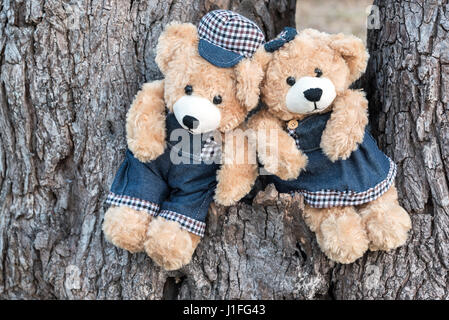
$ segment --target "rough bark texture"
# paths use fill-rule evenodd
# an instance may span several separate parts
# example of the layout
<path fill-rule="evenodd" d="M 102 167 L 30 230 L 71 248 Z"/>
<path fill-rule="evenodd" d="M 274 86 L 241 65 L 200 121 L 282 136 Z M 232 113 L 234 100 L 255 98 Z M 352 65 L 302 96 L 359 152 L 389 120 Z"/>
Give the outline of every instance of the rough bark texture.
<path fill-rule="evenodd" d="M 387 254 L 372 253 L 352 265 L 338 268 L 333 271 L 334 294 L 335 298 L 361 299 L 449 299 L 449 194 L 448 190 L 449 164 L 449 5 L 447 0 L 380 1 L 374 1 L 380 10 L 381 29 L 368 31 L 368 42 L 371 58 L 365 80 L 365 87 L 369 93 L 370 109 L 373 127 L 381 147 L 398 165 L 397 185 L 402 205 L 412 214 L 413 231 L 406 246 Z"/>
<path fill-rule="evenodd" d="M 153 48 L 164 25 L 173 19 L 196 22 L 205 12 L 219 7 L 236 10 L 256 20 L 270 39 L 286 25 L 293 25 L 295 1 L 239 0 L 131 1 L 17 1 L 3 0 L 0 7 L 0 298 L 81 299 L 209 299 L 264 298 L 269 299 L 448 298 L 449 240 L 448 198 L 449 139 L 449 6 L 447 1 L 378 1 L 381 15 L 381 29 L 370 31 L 368 42 L 372 56 L 365 81 L 370 97 L 373 125 L 381 146 L 399 165 L 397 184 L 402 204 L 413 214 L 413 234 L 405 247 L 389 253 L 370 253 L 352 265 L 342 266 L 328 261 L 318 249 L 315 238 L 301 219 L 302 199 L 278 194 L 270 187 L 250 200 L 229 208 L 211 206 L 206 238 L 199 246 L 191 264 L 176 272 L 165 272 L 155 266 L 145 254 L 130 254 L 105 242 L 101 231 L 105 197 L 126 148 L 124 127 L 125 114 L 134 95 L 142 83 L 161 77 L 155 64 Z"/>
<path fill-rule="evenodd" d="M 125 151 L 125 114 L 133 97 L 142 83 L 161 77 L 154 61 L 154 47 L 164 25 L 171 20 L 196 22 L 205 12 L 219 7 L 234 9 L 256 20 L 270 38 L 286 24 L 294 25 L 295 1 L 213 1 L 209 0 L 167 1 L 32 1 L 15 1 L 3 0 L 0 8 L 0 298 L 117 299 L 204 298 L 310 298 L 326 294 L 326 273 L 317 269 L 326 263 L 313 243 L 313 238 L 300 219 L 301 199 L 280 198 L 272 191 L 259 197 L 254 207 L 244 203 L 228 209 L 216 208 L 209 218 L 207 235 L 197 251 L 193 263 L 182 270 L 168 273 L 155 266 L 145 254 L 130 254 L 105 242 L 101 229 L 105 208 L 104 199 Z"/>

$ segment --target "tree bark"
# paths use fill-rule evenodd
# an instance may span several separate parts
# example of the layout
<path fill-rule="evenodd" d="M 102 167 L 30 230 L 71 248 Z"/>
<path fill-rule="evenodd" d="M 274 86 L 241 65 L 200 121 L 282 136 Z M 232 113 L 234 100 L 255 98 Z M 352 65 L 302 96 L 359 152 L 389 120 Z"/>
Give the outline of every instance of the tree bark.
<path fill-rule="evenodd" d="M 209 217 L 206 237 L 198 249 L 191 264 L 177 272 L 164 272 L 143 253 L 135 255 L 116 248 L 104 240 L 101 227 L 106 206 L 104 200 L 125 151 L 125 114 L 134 96 L 142 83 L 162 77 L 154 61 L 154 48 L 164 25 L 172 20 L 197 22 L 206 11 L 218 8 L 230 8 L 254 19 L 271 38 L 286 24 L 294 25 L 294 1 L 236 1 L 189 0 L 185 1 L 69 1 L 15 1 L 3 0 L 0 8 L 0 299 L 57 299 L 266 298 L 311 298 L 326 294 L 326 273 L 316 269 L 322 264 L 325 269 L 327 263 L 313 243 L 313 237 L 300 218 L 302 200 L 279 196 L 272 188 L 259 195 L 253 206 L 243 202 L 232 208 L 214 207 Z"/>
<path fill-rule="evenodd" d="M 399 165 L 397 184 L 403 206 L 412 214 L 413 231 L 406 246 L 390 253 L 372 252 L 352 265 L 338 265 L 326 259 L 317 246 L 315 238 L 301 219 L 302 198 L 279 194 L 270 186 L 264 191 L 230 208 L 211 206 L 205 238 L 196 251 L 192 263 L 177 272 L 166 272 L 155 266 L 145 253 L 131 254 L 105 242 L 101 229 L 105 208 L 104 200 L 126 148 L 124 124 L 127 109 L 142 83 L 162 77 L 154 61 L 154 48 L 163 26 L 172 20 L 196 22 L 208 10 L 227 8 L 237 11 L 256 21 L 271 39 L 286 25 L 294 26 L 295 0 L 198 0 L 84 1 L 59 2 L 54 0 L 18 1 L 4 0 L 0 7 L 0 299 L 339 299 L 413 299 L 448 298 L 449 243 L 448 239 L 449 207 L 448 187 L 449 135 L 448 105 L 449 101 L 449 6 L 447 1 L 375 1 L 380 10 L 380 28 L 369 32 L 368 41 L 371 57 L 363 83 L 369 95 L 372 126 L 381 147 Z"/>
<path fill-rule="evenodd" d="M 371 57 L 364 82 L 370 103 L 370 111 L 373 130 L 378 138 L 379 145 L 398 165 L 397 184 L 401 203 L 412 216 L 413 229 L 407 245 L 390 253 L 372 253 L 352 265 L 339 267 L 332 272 L 334 297 L 349 299 L 449 299 L 449 283 L 447 277 L 449 269 L 449 194 L 448 190 L 449 162 L 449 5 L 447 0 L 378 1 L 374 2 L 379 8 L 381 25 L 379 29 L 368 30 L 368 45 Z"/>

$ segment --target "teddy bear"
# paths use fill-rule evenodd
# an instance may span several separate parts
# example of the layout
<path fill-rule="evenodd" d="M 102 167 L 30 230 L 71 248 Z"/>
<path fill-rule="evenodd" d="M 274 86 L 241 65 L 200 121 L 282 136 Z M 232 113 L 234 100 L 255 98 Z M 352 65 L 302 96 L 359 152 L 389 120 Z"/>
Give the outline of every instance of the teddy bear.
<path fill-rule="evenodd" d="M 405 244 L 411 225 L 410 217 L 398 202 L 398 196 L 394 183 L 396 164 L 380 150 L 367 128 L 368 120 L 368 103 L 363 91 L 350 89 L 350 85 L 361 76 L 366 67 L 369 56 L 362 41 L 354 36 L 339 34 L 333 35 L 310 29 L 306 29 L 298 33 L 295 29 L 287 27 L 277 38 L 269 42 L 255 54 L 265 73 L 261 88 L 261 100 L 265 107 L 249 120 L 249 126 L 267 138 L 257 145 L 259 159 L 269 173 L 268 182 L 272 182 L 280 193 L 299 193 L 303 195 L 305 204 L 304 221 L 316 235 L 318 244 L 327 257 L 339 263 L 352 263 L 368 250 L 390 250 Z M 275 131 L 274 139 L 268 131 Z"/>
<path fill-rule="evenodd" d="M 126 127 L 128 148 L 124 161 L 118 170 L 107 199 L 111 206 L 105 214 L 103 228 L 106 239 L 115 245 L 131 252 L 145 251 L 155 263 L 167 270 L 176 270 L 189 263 L 195 250 L 204 234 L 206 217 L 210 203 L 214 200 L 221 205 L 231 205 L 247 194 L 257 178 L 257 160 L 254 150 L 254 161 L 250 161 L 251 142 L 245 134 L 244 120 L 248 114 L 258 103 L 263 72 L 260 64 L 251 59 L 252 54 L 265 42 L 263 33 L 252 21 L 236 13 L 226 10 L 214 10 L 205 15 L 197 27 L 190 23 L 173 22 L 168 24 L 158 40 L 155 60 L 165 79 L 145 84 L 137 94 L 127 114 Z M 243 152 L 243 158 L 236 155 Z"/>

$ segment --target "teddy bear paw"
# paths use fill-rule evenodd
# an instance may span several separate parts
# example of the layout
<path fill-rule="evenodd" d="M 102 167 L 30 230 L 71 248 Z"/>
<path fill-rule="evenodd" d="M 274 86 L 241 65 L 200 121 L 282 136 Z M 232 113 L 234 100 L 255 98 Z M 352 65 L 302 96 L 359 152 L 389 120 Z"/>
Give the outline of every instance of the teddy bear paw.
<path fill-rule="evenodd" d="M 345 160 L 349 158 L 353 152 L 358 149 L 359 144 L 363 141 L 363 137 L 364 130 L 358 135 L 350 135 L 343 133 L 339 132 L 332 134 L 323 134 L 320 146 L 324 154 L 333 162 L 340 160 Z"/>
<path fill-rule="evenodd" d="M 284 157 L 280 157 L 280 162 L 278 174 L 279 177 L 284 180 L 293 180 L 297 178 L 302 170 L 307 166 L 308 160 L 307 156 L 298 150 L 298 153 L 293 156 L 288 158 Z"/>
<path fill-rule="evenodd" d="M 128 139 L 128 147 L 133 154 L 139 161 L 144 162 L 148 162 L 155 159 L 164 153 L 165 149 L 165 142 L 159 142 L 155 140 L 150 139 L 144 143 L 138 139 Z"/>
<path fill-rule="evenodd" d="M 293 180 L 297 178 L 302 170 L 306 167 L 308 159 L 307 156 L 301 153 L 299 153 L 292 157 L 270 157 L 266 159 L 264 167 L 268 172 L 277 176 L 283 180 Z"/>
<path fill-rule="evenodd" d="M 323 251 L 330 259 L 343 264 L 351 263 L 364 255 L 368 248 L 369 242 L 366 232 L 363 227 L 361 222 L 361 218 L 355 212 L 350 214 L 346 214 L 339 216 L 332 215 L 327 218 L 321 223 L 320 230 L 317 234 L 317 241 Z"/>
<path fill-rule="evenodd" d="M 143 251 L 145 246 L 143 246 L 145 239 L 148 225 L 151 220 L 151 216 L 145 212 L 141 211 L 137 211 L 127 207 L 110 207 L 105 214 L 103 225 L 103 231 L 107 240 L 116 246 L 134 253 Z"/>
<path fill-rule="evenodd" d="M 146 253 L 151 257 L 156 264 L 168 271 L 172 270 L 176 270 L 189 263 L 196 248 L 201 238 L 181 228 L 179 223 L 167 220 L 161 217 L 158 217 L 150 223 L 147 234 L 147 239 L 144 244 Z"/>
<path fill-rule="evenodd" d="M 334 162 L 338 160 L 344 160 L 348 159 L 354 150 L 357 149 L 358 144 L 351 145 L 347 145 L 329 144 L 322 143 L 321 146 L 323 152 L 328 158 L 330 161 Z"/>
<path fill-rule="evenodd" d="M 225 206 L 229 206 L 233 205 L 243 198 L 246 195 L 250 192 L 253 185 L 253 181 L 249 182 L 250 181 L 240 181 L 236 184 L 231 185 L 224 183 L 218 183 L 215 193 L 214 199 L 216 203 Z"/>
<path fill-rule="evenodd" d="M 379 212 L 381 211 L 372 211 L 363 217 L 363 221 L 365 225 L 370 242 L 369 249 L 372 251 L 382 250 L 386 251 L 394 249 L 403 245 L 406 241 L 408 236 L 408 232 L 411 228 L 411 219 L 407 212 L 399 205 L 396 205 L 387 211 Z"/>

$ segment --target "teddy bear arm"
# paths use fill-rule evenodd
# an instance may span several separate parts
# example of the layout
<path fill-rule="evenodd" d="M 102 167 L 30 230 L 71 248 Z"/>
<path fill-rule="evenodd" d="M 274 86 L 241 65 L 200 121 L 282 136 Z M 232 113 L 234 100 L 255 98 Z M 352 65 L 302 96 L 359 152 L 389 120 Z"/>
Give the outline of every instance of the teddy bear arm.
<path fill-rule="evenodd" d="M 254 140 L 254 136 L 246 134 L 250 131 L 242 131 L 238 130 L 227 136 L 224 144 L 221 167 L 217 173 L 217 186 L 215 194 L 215 201 L 219 204 L 228 206 L 234 204 L 250 192 L 258 175 L 258 169 L 256 155 L 256 150 Z M 229 139 L 234 139 L 231 144 Z"/>
<path fill-rule="evenodd" d="M 252 129 L 256 131 L 257 135 L 257 148 L 259 160 L 264 166 L 267 171 L 278 176 L 284 180 L 296 179 L 300 173 L 307 165 L 307 157 L 302 151 L 297 148 L 295 141 L 282 127 L 282 122 L 264 110 L 256 115 L 250 120 L 249 124 Z"/>
<path fill-rule="evenodd" d="M 159 156 L 164 152 L 166 132 L 165 127 L 165 113 L 164 90 L 164 84 L 163 80 L 159 80 L 144 84 L 142 88 L 137 94 L 127 115 L 126 126 L 128 147 L 132 151 L 136 158 L 143 162 L 153 160 Z"/>
<path fill-rule="evenodd" d="M 368 103 L 363 92 L 354 90 L 347 90 L 344 94 L 338 97 L 334 103 L 332 114 L 322 135 L 321 142 L 321 148 L 331 161 L 335 161 L 340 159 L 345 160 L 355 151 L 363 140 L 365 132 L 365 128 L 368 123 Z"/>

